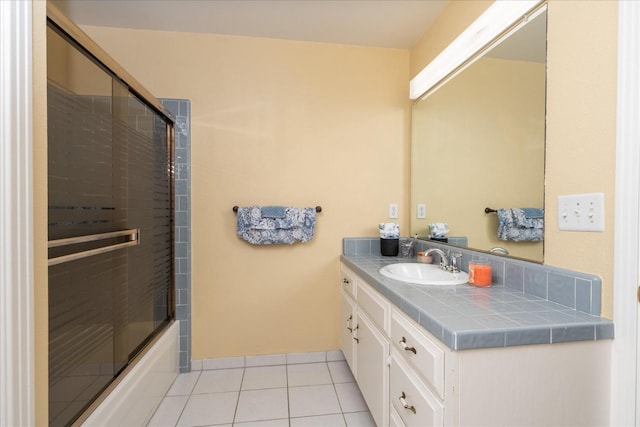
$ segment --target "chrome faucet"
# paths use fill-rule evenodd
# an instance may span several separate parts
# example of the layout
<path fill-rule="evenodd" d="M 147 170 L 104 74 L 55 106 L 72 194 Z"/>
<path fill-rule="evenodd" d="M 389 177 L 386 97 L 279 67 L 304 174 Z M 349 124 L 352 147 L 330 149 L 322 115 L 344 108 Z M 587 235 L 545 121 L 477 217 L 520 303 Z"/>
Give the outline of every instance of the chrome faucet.
<path fill-rule="evenodd" d="M 440 268 L 444 270 L 448 270 L 448 260 L 447 256 L 444 251 L 438 248 L 431 248 L 426 251 L 425 251 L 424 255 L 425 257 L 430 255 L 433 253 L 437 253 L 440 257 Z"/>

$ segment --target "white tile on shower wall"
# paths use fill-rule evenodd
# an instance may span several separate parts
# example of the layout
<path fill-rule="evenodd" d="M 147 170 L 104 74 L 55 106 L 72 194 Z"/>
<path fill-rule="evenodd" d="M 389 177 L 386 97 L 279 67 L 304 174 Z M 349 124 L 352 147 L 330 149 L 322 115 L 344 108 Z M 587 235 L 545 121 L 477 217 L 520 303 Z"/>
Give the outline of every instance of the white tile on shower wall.
<path fill-rule="evenodd" d="M 192 359 L 191 362 L 191 370 L 193 371 L 197 371 L 202 370 L 203 366 L 203 360 L 201 359 Z"/>

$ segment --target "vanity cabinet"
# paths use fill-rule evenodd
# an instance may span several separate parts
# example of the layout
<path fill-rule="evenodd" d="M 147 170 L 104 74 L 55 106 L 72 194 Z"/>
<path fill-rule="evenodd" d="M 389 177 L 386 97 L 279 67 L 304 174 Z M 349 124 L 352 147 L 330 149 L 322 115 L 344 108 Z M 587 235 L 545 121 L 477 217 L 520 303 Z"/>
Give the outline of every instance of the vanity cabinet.
<path fill-rule="evenodd" d="M 340 345 L 347 363 L 355 376 L 354 352 L 355 348 L 355 343 L 353 331 L 357 321 L 356 317 L 355 290 L 355 276 L 348 270 L 344 268 L 341 271 L 341 280 L 342 290 L 340 296 L 341 300 L 340 307 Z"/>
<path fill-rule="evenodd" d="M 373 418 L 378 426 L 388 426 L 389 418 L 388 383 L 389 330 L 390 306 L 388 302 L 361 279 L 357 278 L 349 269 L 343 266 L 341 272 L 342 289 L 341 294 L 341 327 L 340 334 L 341 348 L 363 395 Z"/>
<path fill-rule="evenodd" d="M 343 277 L 348 274 L 353 286 L 342 290 L 342 316 L 346 316 L 341 324 L 342 349 L 352 370 L 373 417 L 379 427 L 534 425 L 540 426 L 557 425 L 607 425 L 609 421 L 609 404 L 611 340 L 603 340 L 462 350 L 452 350 L 390 302 L 343 264 Z M 350 331 L 346 320 L 350 314 L 356 320 Z"/>

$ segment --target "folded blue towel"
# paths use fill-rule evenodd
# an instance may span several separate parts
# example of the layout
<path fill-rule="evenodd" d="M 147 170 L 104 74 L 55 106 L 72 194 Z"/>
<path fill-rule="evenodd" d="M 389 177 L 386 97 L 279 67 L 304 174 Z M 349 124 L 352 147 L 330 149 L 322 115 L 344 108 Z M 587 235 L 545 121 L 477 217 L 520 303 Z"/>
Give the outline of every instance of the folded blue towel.
<path fill-rule="evenodd" d="M 514 208 L 510 209 L 497 209 L 498 221 L 498 238 L 502 240 L 523 241 L 539 241 L 543 240 L 544 232 L 544 213 L 543 209 L 531 208 Z"/>
<path fill-rule="evenodd" d="M 306 208 L 286 207 L 284 217 L 280 218 L 275 218 L 263 217 L 261 208 L 257 206 L 251 206 L 249 207 L 239 207 L 237 214 L 237 232 L 238 236 L 249 243 L 258 245 L 275 244 L 292 244 L 296 242 L 307 242 L 313 238 L 315 230 L 316 213 L 314 208 Z"/>
<path fill-rule="evenodd" d="M 531 219 L 544 218 L 544 210 L 541 208 L 520 208 L 524 215 L 527 219 Z"/>
<path fill-rule="evenodd" d="M 286 215 L 286 208 L 283 206 L 262 206 L 261 209 L 261 214 L 262 218 L 284 218 Z"/>

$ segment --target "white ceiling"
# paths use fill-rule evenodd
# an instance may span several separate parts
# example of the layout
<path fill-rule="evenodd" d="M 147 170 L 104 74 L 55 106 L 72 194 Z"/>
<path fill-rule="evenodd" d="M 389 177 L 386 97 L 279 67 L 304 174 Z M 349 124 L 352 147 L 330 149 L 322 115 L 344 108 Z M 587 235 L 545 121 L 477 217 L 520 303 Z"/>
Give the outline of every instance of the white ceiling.
<path fill-rule="evenodd" d="M 102 26 L 154 30 L 225 34 L 393 48 L 409 49 L 418 41 L 446 4 L 446 0 L 130 0 L 53 0 L 54 4 L 74 22 L 78 25 Z"/>

